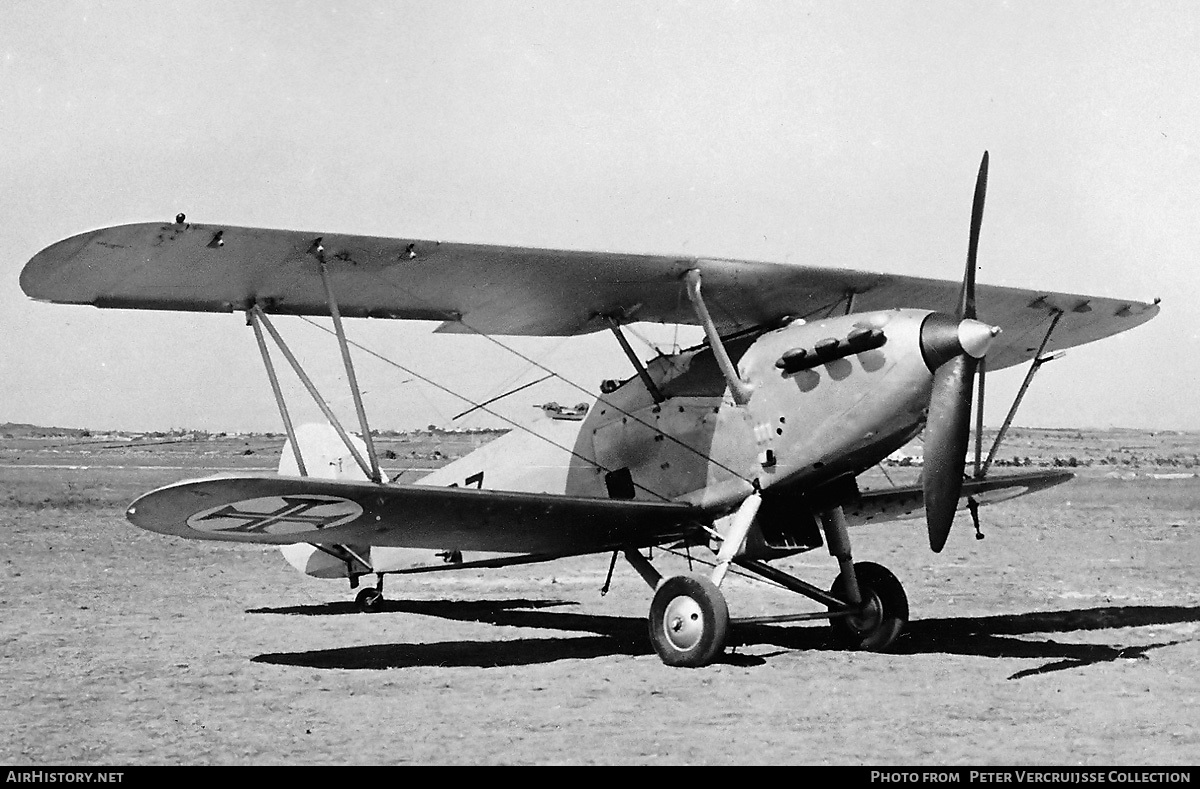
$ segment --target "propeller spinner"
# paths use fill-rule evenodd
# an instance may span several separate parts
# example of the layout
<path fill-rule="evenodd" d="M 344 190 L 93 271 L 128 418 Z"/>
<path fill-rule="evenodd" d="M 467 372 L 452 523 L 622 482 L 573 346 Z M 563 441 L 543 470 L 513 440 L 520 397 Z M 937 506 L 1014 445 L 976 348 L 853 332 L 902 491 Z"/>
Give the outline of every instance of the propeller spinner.
<path fill-rule="evenodd" d="M 969 436 L 969 427 L 974 379 L 978 366 L 1000 329 L 976 320 L 975 291 L 976 258 L 987 183 L 988 155 L 985 151 L 980 167 L 974 197 L 967 262 L 960 301 L 955 317 L 937 313 L 930 315 L 921 329 L 921 348 L 934 377 L 925 431 L 923 487 L 930 547 L 936 553 L 944 548 L 955 514 L 962 487 Z"/>

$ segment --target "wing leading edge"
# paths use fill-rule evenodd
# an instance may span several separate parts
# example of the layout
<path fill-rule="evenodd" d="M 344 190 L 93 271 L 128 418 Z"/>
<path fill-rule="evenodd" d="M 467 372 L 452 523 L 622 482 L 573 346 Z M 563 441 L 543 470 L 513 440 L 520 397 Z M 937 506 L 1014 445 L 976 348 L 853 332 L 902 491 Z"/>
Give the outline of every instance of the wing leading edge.
<path fill-rule="evenodd" d="M 443 330 L 512 335 L 573 335 L 608 328 L 604 315 L 630 321 L 694 324 L 698 321 L 683 293 L 683 275 L 690 269 L 700 269 L 705 294 L 722 334 L 772 322 L 784 317 L 820 317 L 844 307 L 852 295 L 855 312 L 903 307 L 952 311 L 961 287 L 959 282 L 801 265 L 689 257 L 555 250 L 182 223 L 122 225 L 77 235 L 46 248 L 28 262 L 21 274 L 21 288 L 34 299 L 111 308 L 221 312 L 239 311 L 257 303 L 272 314 L 329 315 L 317 254 L 323 255 L 343 316 L 444 321 Z M 977 290 L 979 318 L 1006 330 L 989 352 L 989 370 L 1001 369 L 1031 358 L 1055 314 L 1062 313 L 1046 352 L 1087 343 L 1141 325 L 1159 312 L 1157 304 L 1065 293 L 980 285 Z"/>

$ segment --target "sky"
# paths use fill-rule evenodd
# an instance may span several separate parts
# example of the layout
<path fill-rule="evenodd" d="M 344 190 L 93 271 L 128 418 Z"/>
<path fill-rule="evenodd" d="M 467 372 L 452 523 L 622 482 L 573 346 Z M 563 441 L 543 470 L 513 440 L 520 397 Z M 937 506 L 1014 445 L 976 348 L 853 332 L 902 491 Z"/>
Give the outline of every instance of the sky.
<path fill-rule="evenodd" d="M 1194 317 L 1200 292 L 1199 5 L 1188 2 L 552 2 L 108 2 L 11 0 L 0 6 L 0 401 L 0 421 L 123 430 L 281 431 L 280 421 L 250 329 L 241 315 L 138 312 L 33 303 L 18 288 L 19 270 L 39 250 L 67 236 L 118 223 L 171 220 L 179 211 L 198 222 L 557 248 L 713 256 L 834 266 L 951 279 L 962 278 L 975 173 L 984 149 L 992 157 L 980 252 L 979 282 L 1144 300 L 1163 298 L 1161 315 L 1131 332 L 1071 351 L 1040 371 L 1016 421 L 1027 426 L 1200 430 L 1200 333 Z M 356 369 L 373 428 L 504 426 L 483 412 L 453 419 L 470 405 L 420 378 L 479 402 L 556 371 L 560 376 L 499 401 L 502 419 L 527 419 L 538 402 L 586 402 L 602 380 L 633 374 L 611 335 L 519 339 L 432 334 L 433 323 L 350 320 L 349 338 L 411 372 L 356 350 Z M 325 332 L 297 318 L 279 318 L 278 325 L 341 417 L 353 423 L 352 404 L 336 346 Z M 1022 378 L 1019 368 L 988 376 L 985 422 L 998 426 Z M 637 325 L 639 351 L 699 341 L 698 329 Z M 298 421 L 320 417 L 289 371 L 281 371 Z"/>

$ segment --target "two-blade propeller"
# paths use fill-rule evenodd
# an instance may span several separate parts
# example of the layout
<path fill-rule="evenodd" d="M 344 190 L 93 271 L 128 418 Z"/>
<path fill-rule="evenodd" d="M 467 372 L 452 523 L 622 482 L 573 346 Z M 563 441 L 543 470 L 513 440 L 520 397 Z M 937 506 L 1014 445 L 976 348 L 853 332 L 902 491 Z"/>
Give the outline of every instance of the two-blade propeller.
<path fill-rule="evenodd" d="M 988 155 L 985 151 L 980 167 L 974 195 L 966 270 L 959 304 L 954 317 L 937 313 L 931 314 L 922 328 L 921 341 L 926 361 L 934 375 L 925 431 L 923 487 L 930 546 L 934 552 L 940 552 L 945 544 L 954 518 L 962 488 L 969 434 L 974 379 L 978 364 L 1001 329 L 976 321 L 975 288 L 976 258 L 987 183 Z"/>

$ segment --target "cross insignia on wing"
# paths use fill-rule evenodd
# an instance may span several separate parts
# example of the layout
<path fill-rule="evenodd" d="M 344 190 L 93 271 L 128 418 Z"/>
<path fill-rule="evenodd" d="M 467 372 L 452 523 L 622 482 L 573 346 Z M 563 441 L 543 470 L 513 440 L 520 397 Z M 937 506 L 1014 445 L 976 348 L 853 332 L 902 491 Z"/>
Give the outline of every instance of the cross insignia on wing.
<path fill-rule="evenodd" d="M 316 500 L 298 497 L 282 496 L 283 504 L 276 510 L 269 512 L 246 512 L 238 509 L 236 504 L 230 504 L 219 510 L 205 515 L 197 520 L 230 519 L 244 521 L 239 525 L 219 529 L 220 531 L 253 534 L 270 533 L 271 527 L 281 524 L 301 524 L 318 530 L 346 519 L 346 513 L 339 511 L 310 514 L 315 509 L 329 506 L 332 502 L 325 500 Z"/>

